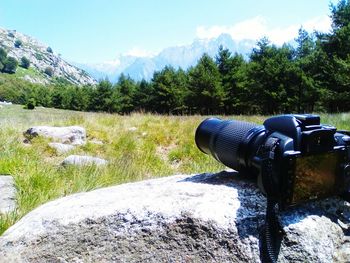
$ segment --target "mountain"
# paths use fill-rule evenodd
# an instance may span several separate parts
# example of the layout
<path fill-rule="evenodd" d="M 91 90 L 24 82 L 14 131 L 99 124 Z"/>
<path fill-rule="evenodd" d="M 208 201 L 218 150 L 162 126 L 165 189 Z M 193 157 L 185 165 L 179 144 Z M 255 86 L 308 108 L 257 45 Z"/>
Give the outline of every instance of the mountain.
<path fill-rule="evenodd" d="M 138 58 L 138 57 L 127 55 L 129 56 L 119 56 L 117 59 L 100 63 L 88 64 L 72 62 L 71 63 L 87 72 L 96 79 L 98 80 L 103 79 L 107 77 L 110 79 L 118 78 L 115 76 L 119 76 L 124 70 L 135 62 Z"/>
<path fill-rule="evenodd" d="M 27 70 L 19 67 L 16 71 L 20 71 L 20 76 L 29 81 L 36 83 L 41 83 L 45 84 L 53 82 L 58 79 L 62 79 L 71 83 L 79 85 L 96 84 L 96 80 L 90 76 L 83 70 L 78 68 L 62 59 L 60 55 L 55 54 L 50 47 L 37 41 L 36 39 L 18 32 L 15 30 L 8 30 L 0 28 L 0 47 L 6 50 L 8 57 L 14 57 L 20 63 L 22 57 L 26 57 L 30 62 L 30 68 Z"/>
<path fill-rule="evenodd" d="M 213 58 L 217 55 L 220 44 L 225 48 L 229 49 L 232 53 L 236 52 L 246 57 L 250 53 L 256 42 L 252 40 L 245 40 L 237 41 L 227 34 L 223 34 L 218 37 L 213 39 L 196 39 L 192 44 L 188 45 L 170 47 L 163 50 L 158 54 L 152 57 L 147 57 L 119 56 L 115 61 L 97 64 L 75 64 L 88 72 L 97 79 L 108 77 L 112 82 L 116 82 L 121 73 L 125 74 L 136 80 L 144 79 L 149 80 L 152 78 L 154 72 L 163 69 L 166 65 L 170 65 L 176 68 L 180 67 L 186 70 L 191 66 L 195 65 L 203 53 L 207 53 Z"/>

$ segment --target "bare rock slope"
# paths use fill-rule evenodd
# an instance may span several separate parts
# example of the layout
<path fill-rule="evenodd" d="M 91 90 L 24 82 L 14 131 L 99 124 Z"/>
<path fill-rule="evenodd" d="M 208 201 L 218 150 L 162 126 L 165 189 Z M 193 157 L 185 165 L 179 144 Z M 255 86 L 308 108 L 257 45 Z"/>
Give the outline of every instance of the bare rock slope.
<path fill-rule="evenodd" d="M 37 72 L 42 73 L 35 76 L 29 74 L 24 76 L 24 79 L 32 82 L 41 83 L 47 83 L 51 81 L 52 77 L 54 77 L 62 78 L 74 84 L 82 85 L 91 84 L 96 84 L 96 81 L 84 71 L 74 66 L 62 59 L 60 55 L 55 53 L 50 47 L 42 43 L 31 37 L 13 30 L 8 30 L 0 28 L 0 47 L 5 49 L 9 56 L 16 58 L 20 62 L 22 57 L 26 57 L 31 62 L 30 67 L 34 67 Z M 51 68 L 52 70 L 53 76 L 51 77 L 44 73 L 47 68 Z M 20 45 L 15 46 L 16 40 Z"/>
<path fill-rule="evenodd" d="M 0 262 L 259 262 L 259 230 L 264 221 L 265 207 L 265 200 L 253 183 L 237 179 L 237 174 L 224 172 L 219 174 L 181 175 L 121 185 L 68 196 L 45 204 L 31 212 L 4 233 L 0 238 Z M 334 198 L 320 202 L 316 202 L 302 206 L 280 215 L 286 236 L 282 239 L 278 262 L 350 262 L 349 237 L 350 205 L 342 200 Z"/>

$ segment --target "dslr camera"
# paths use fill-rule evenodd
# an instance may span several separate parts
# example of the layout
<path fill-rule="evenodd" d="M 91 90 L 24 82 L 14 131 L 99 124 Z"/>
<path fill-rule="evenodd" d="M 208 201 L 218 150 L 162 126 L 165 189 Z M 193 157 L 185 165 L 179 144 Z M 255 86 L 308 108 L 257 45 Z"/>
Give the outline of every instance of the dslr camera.
<path fill-rule="evenodd" d="M 349 195 L 350 185 L 350 131 L 339 131 L 333 126 L 320 124 L 320 119 L 319 115 L 302 114 L 276 116 L 266 119 L 263 125 L 234 120 L 221 120 L 217 118 L 209 118 L 203 121 L 198 127 L 195 134 L 195 142 L 201 151 L 212 156 L 221 163 L 243 174 L 256 176 L 258 186 L 264 195 L 278 203 L 280 210 L 311 200 L 340 194 Z"/>

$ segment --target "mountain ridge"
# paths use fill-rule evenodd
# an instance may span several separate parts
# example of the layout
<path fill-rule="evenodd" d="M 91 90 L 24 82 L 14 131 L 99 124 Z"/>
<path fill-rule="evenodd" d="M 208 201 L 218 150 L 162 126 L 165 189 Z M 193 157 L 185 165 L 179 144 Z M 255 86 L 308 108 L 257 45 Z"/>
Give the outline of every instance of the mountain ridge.
<path fill-rule="evenodd" d="M 53 82 L 58 79 L 62 79 L 76 85 L 93 85 L 97 83 L 95 79 L 90 76 L 87 72 L 67 62 L 59 55 L 55 54 L 49 46 L 40 42 L 32 37 L 16 31 L 17 30 L 8 30 L 0 27 L 0 48 L 4 48 L 7 53 L 8 57 L 13 57 L 20 62 L 22 57 L 26 57 L 30 62 L 30 66 L 35 72 L 35 76 L 29 71 L 24 73 L 22 78 L 28 81 L 35 83 L 48 84 Z M 50 68 L 51 70 L 51 74 L 44 73 Z"/>
<path fill-rule="evenodd" d="M 222 34 L 216 38 L 210 39 L 195 39 L 191 44 L 178 46 L 168 47 L 152 57 L 143 57 L 129 56 L 120 55 L 115 61 L 114 59 L 115 65 L 113 70 L 112 62 L 93 64 L 73 63 L 82 68 L 97 79 L 108 78 L 111 82 L 116 82 L 121 74 L 129 75 L 133 79 L 139 81 L 143 79 L 148 80 L 152 78 L 154 72 L 162 70 L 165 66 L 169 65 L 175 68 L 181 68 L 185 70 L 197 63 L 201 56 L 205 53 L 212 57 L 216 55 L 220 46 L 229 49 L 232 53 L 236 52 L 246 57 L 251 52 L 252 48 L 256 45 L 256 41 L 247 39 L 239 41 L 235 40 L 228 34 Z"/>

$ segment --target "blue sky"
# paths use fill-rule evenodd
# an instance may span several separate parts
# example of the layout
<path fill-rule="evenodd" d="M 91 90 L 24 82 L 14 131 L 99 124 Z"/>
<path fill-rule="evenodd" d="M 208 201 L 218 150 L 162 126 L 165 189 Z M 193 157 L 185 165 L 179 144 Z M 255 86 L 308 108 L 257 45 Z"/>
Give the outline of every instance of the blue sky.
<path fill-rule="evenodd" d="M 1 0 L 0 9 L 0 27 L 8 29 L 15 29 L 20 32 L 35 37 L 40 41 L 52 47 L 54 51 L 71 61 L 89 63 L 101 62 L 115 59 L 119 55 L 123 54 L 144 55 L 154 54 L 169 46 L 189 44 L 196 38 L 211 38 L 223 33 L 229 33 L 238 40 L 245 38 L 259 38 L 266 34 L 276 44 L 292 39 L 297 29 L 302 25 L 309 30 L 315 29 L 328 30 L 330 23 L 328 18 L 330 0 L 246 0 L 242 1 L 230 0 L 140 0 L 34 0 L 27 1 L 17 0 Z"/>

